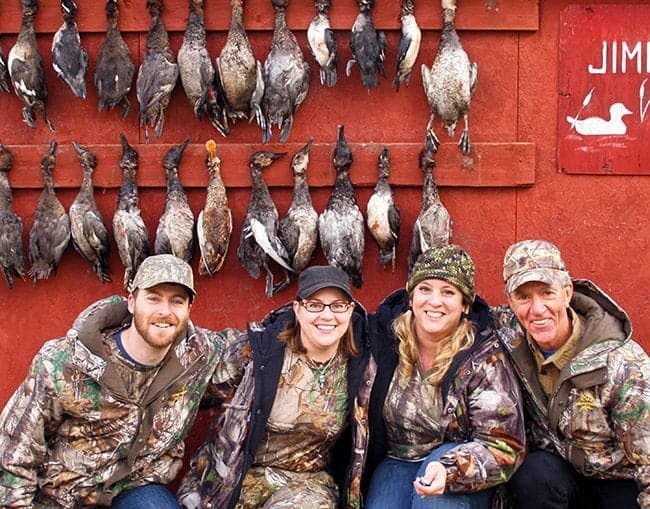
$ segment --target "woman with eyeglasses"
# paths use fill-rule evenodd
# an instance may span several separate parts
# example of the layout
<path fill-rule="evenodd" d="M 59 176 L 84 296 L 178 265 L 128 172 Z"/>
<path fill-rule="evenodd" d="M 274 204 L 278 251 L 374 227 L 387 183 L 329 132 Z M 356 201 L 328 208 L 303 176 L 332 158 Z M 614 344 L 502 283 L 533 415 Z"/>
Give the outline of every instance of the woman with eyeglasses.
<path fill-rule="evenodd" d="M 363 348 L 366 314 L 362 307 L 354 301 L 346 272 L 331 266 L 313 266 L 301 272 L 296 300 L 271 312 L 263 321 L 250 324 L 247 331 L 226 330 L 225 344 L 241 344 L 241 335 L 246 334 L 250 348 L 247 353 L 240 350 L 214 374 L 224 394 L 214 395 L 224 402 L 222 412 L 213 422 L 210 439 L 202 445 L 192 458 L 190 468 L 178 492 L 179 501 L 186 508 L 233 508 L 284 507 L 325 509 L 357 505 L 361 495 L 359 481 L 350 486 L 349 480 L 354 473 L 360 478 L 360 466 L 351 466 L 355 443 L 360 440 L 359 423 L 367 418 L 371 374 L 366 373 L 370 352 Z"/>
<path fill-rule="evenodd" d="M 366 509 L 394 509 L 489 508 L 495 485 L 506 482 L 523 459 L 525 439 L 519 387 L 495 333 L 487 304 L 474 293 L 474 262 L 463 249 L 452 244 L 428 250 L 418 257 L 405 288 L 392 293 L 369 318 L 369 335 L 372 354 L 378 365 L 370 402 L 370 440 L 363 485 L 367 489 Z"/>

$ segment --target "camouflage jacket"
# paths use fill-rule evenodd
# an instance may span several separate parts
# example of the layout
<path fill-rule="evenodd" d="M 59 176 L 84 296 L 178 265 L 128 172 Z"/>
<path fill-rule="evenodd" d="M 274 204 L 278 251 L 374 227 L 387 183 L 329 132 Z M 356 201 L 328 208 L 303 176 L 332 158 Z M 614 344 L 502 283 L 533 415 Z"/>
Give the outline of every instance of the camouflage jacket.
<path fill-rule="evenodd" d="M 477 334 L 473 346 L 457 354 L 441 384 L 443 399 L 443 414 L 447 415 L 445 441 L 459 443 L 440 459 L 447 469 L 447 489 L 452 492 L 476 491 L 495 486 L 508 480 L 523 460 L 525 448 L 525 436 L 519 386 L 506 355 L 496 336 L 487 305 L 478 295 L 471 311 L 471 318 Z M 375 468 L 386 456 L 388 449 L 386 428 L 383 417 L 384 401 L 398 362 L 397 344 L 391 325 L 394 319 L 409 307 L 408 296 L 405 290 L 398 290 L 388 297 L 369 318 L 370 345 L 373 357 L 377 359 L 378 368 L 370 403 L 370 443 L 363 484 L 366 491 Z"/>
<path fill-rule="evenodd" d="M 529 445 L 532 450 L 541 449 L 558 454 L 572 463 L 576 470 L 586 476 L 606 479 L 627 478 L 636 480 L 642 490 L 638 500 L 641 507 L 650 507 L 650 363 L 647 355 L 639 345 L 631 339 L 632 327 L 626 313 L 607 295 L 589 280 L 574 280 L 574 295 L 569 306 L 584 319 L 584 330 L 574 357 L 564 368 L 549 399 L 536 378 L 536 365 L 525 335 L 511 310 L 505 306 L 492 309 L 499 328 L 499 336 L 509 353 L 523 389 Z"/>
<path fill-rule="evenodd" d="M 217 335 L 189 323 L 186 335 L 176 342 L 140 403 L 129 401 L 123 380 L 105 352 L 101 331 L 118 327 L 131 321 L 125 298 L 114 296 L 97 302 L 81 313 L 65 337 L 46 342 L 35 357 L 25 380 L 12 396 L 0 417 L 0 507 L 58 507 L 109 506 L 113 497 L 125 489 L 149 483 L 169 483 L 181 468 L 184 451 L 184 439 L 194 419 L 203 393 L 224 349 Z"/>
<path fill-rule="evenodd" d="M 272 311 L 262 322 L 250 323 L 247 332 L 227 328 L 222 334 L 226 336 L 246 335 L 250 343 L 252 358 L 242 352 L 239 370 L 232 372 L 232 384 L 239 384 L 233 396 L 224 406 L 224 411 L 213 423 L 209 438 L 192 457 L 189 470 L 182 482 L 178 492 L 178 498 L 184 506 L 190 508 L 233 508 L 239 499 L 242 480 L 253 463 L 258 446 L 264 435 L 268 418 L 272 408 L 284 358 L 285 346 L 277 340 L 277 334 L 295 317 L 289 304 Z M 364 347 L 366 318 L 364 310 L 358 304 L 353 316 L 355 339 L 361 354 L 348 360 L 348 425 L 331 452 L 331 464 L 328 470 L 339 484 L 342 506 L 358 508 L 360 503 L 361 459 L 358 455 L 358 445 L 367 435 L 367 412 L 374 365 L 369 362 L 369 350 Z"/>

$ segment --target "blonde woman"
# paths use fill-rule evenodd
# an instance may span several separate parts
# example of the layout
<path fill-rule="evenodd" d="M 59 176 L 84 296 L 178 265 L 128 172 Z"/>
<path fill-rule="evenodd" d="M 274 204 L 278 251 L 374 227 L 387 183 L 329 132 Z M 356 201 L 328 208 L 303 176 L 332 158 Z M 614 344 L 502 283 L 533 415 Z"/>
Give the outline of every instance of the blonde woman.
<path fill-rule="evenodd" d="M 378 366 L 370 402 L 370 440 L 364 478 L 367 490 L 366 509 L 407 509 L 460 507 L 481 508 L 490 507 L 494 486 L 507 481 L 524 458 L 524 430 L 518 385 L 494 331 L 487 304 L 474 293 L 474 265 L 469 255 L 459 246 L 448 245 L 427 250 L 416 262 L 405 288 L 390 294 L 370 319 L 370 345 Z"/>

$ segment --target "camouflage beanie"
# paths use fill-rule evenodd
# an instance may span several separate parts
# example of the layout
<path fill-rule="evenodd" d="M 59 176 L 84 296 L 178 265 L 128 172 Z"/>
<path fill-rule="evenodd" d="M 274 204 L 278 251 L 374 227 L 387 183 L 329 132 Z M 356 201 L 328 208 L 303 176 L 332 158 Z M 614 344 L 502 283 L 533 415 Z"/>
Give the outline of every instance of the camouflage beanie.
<path fill-rule="evenodd" d="M 474 285 L 475 281 L 475 271 L 473 262 L 469 254 L 457 245 L 445 245 L 429 249 L 420 255 L 414 265 L 405 289 L 410 294 L 419 283 L 427 279 L 438 279 L 446 281 L 456 286 L 469 303 L 473 303 L 475 295 Z"/>

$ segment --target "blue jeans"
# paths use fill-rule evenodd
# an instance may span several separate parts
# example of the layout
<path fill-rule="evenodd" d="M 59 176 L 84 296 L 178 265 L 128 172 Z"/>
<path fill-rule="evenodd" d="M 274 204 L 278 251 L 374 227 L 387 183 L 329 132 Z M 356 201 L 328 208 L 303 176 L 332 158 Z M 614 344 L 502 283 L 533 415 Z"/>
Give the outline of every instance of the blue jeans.
<path fill-rule="evenodd" d="M 438 461 L 442 455 L 457 445 L 456 443 L 444 443 L 429 454 L 424 460 L 415 462 L 404 461 L 387 457 L 379 464 L 372 477 L 365 506 L 366 509 L 485 509 L 490 507 L 493 490 L 489 489 L 477 492 L 459 493 L 444 493 L 440 495 L 422 498 L 417 495 L 413 487 L 413 482 L 416 477 L 424 475 L 427 464 L 432 461 Z"/>
<path fill-rule="evenodd" d="M 111 508 L 116 509 L 180 509 L 180 505 L 174 495 L 162 484 L 150 484 L 131 489 L 120 494 L 113 500 Z"/>

